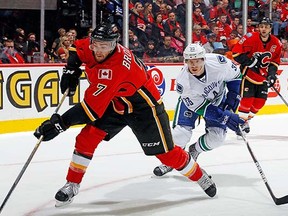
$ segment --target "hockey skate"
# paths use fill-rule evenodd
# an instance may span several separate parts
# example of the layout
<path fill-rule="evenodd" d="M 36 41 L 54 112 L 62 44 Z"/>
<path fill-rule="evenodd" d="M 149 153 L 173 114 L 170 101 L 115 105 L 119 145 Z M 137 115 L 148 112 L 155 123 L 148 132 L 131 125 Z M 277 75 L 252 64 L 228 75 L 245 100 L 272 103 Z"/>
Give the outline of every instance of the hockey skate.
<path fill-rule="evenodd" d="M 169 172 L 170 172 L 174 169 L 171 167 L 167 166 L 163 164 L 160 165 L 154 168 L 153 173 L 157 176 L 162 176 Z"/>
<path fill-rule="evenodd" d="M 203 174 L 202 176 L 197 182 L 199 185 L 209 197 L 214 197 L 216 194 L 216 190 L 217 192 L 216 186 L 215 184 L 211 178 L 206 172 L 205 170 L 201 169 Z"/>
<path fill-rule="evenodd" d="M 56 202 L 55 207 L 61 207 L 70 204 L 73 200 L 74 196 L 78 194 L 80 185 L 76 183 L 68 182 L 60 189 L 59 189 L 55 196 Z"/>
<path fill-rule="evenodd" d="M 194 160 L 195 161 L 196 161 L 200 153 L 200 152 L 197 151 L 195 145 L 197 144 L 195 143 L 189 146 L 189 152 L 192 157 Z"/>

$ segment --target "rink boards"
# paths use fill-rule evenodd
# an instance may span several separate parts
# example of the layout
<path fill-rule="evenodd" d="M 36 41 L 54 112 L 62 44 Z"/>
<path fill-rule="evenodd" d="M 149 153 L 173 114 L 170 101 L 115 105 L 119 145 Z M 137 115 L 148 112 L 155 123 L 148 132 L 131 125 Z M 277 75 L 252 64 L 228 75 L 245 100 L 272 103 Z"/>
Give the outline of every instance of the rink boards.
<path fill-rule="evenodd" d="M 24 65 L 0 65 L 0 134 L 13 132 L 28 131 L 34 130 L 43 120 L 49 118 L 56 108 L 62 95 L 60 91 L 59 82 L 61 77 L 63 65 L 59 64 L 26 64 Z M 170 118 L 172 120 L 174 113 L 174 109 L 177 102 L 178 95 L 175 89 L 175 81 L 177 76 L 183 65 L 181 64 L 155 64 L 150 66 L 149 72 L 151 75 L 161 94 Z M 270 88 L 267 102 L 265 106 L 259 114 L 265 114 L 288 113 L 288 108 L 277 94 Z M 62 113 L 83 99 L 84 91 L 89 86 L 84 72 L 82 74 L 79 86 L 75 95 L 70 98 L 65 100 L 59 112 Z M 288 100 L 287 94 L 288 88 L 288 64 L 279 66 L 278 75 L 278 80 L 275 86 L 282 96 Z"/>

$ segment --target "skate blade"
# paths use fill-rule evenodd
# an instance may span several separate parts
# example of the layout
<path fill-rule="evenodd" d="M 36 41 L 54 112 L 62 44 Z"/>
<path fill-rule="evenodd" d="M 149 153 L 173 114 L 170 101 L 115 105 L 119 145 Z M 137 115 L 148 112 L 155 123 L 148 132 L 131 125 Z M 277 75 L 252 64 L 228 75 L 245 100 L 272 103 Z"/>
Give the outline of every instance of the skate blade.
<path fill-rule="evenodd" d="M 58 208 L 64 207 L 68 205 L 73 202 L 73 198 L 71 198 L 71 199 L 65 202 L 63 202 L 56 200 L 55 207 Z"/>

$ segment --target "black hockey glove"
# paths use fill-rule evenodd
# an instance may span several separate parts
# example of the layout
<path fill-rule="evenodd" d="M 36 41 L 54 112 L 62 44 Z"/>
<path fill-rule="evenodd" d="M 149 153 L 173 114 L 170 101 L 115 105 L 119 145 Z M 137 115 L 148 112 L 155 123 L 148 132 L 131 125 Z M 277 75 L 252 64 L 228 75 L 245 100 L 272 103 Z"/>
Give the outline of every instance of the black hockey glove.
<path fill-rule="evenodd" d="M 247 65 L 247 67 L 254 71 L 254 72 L 259 73 L 259 71 L 261 64 L 262 58 L 262 54 L 258 52 L 255 52 L 250 60 Z"/>
<path fill-rule="evenodd" d="M 81 76 L 82 70 L 79 68 L 69 69 L 68 67 L 64 67 L 66 68 L 63 68 L 63 72 L 60 83 L 61 92 L 63 95 L 67 88 L 69 88 L 68 96 L 73 96 L 75 93 L 77 85 L 78 87 L 79 81 L 79 77 Z"/>
<path fill-rule="evenodd" d="M 60 115 L 58 114 L 53 114 L 50 119 L 45 121 L 35 130 L 34 135 L 35 137 L 39 139 L 42 134 L 44 136 L 42 141 L 48 141 L 52 139 L 58 135 L 59 133 L 64 132 L 67 128 L 64 123 Z"/>
<path fill-rule="evenodd" d="M 224 114 L 218 119 L 221 124 L 224 125 L 225 125 L 230 129 L 236 132 L 240 130 L 239 126 L 240 124 L 244 124 L 245 121 L 239 117 L 239 115 L 229 111 L 230 110 L 226 110 L 222 113 Z"/>
<path fill-rule="evenodd" d="M 241 98 L 240 95 L 232 91 L 230 91 L 227 93 L 227 97 L 224 103 L 224 110 L 229 110 L 235 112 L 237 109 Z"/>
<path fill-rule="evenodd" d="M 274 85 L 277 79 L 276 75 L 274 74 L 270 74 L 272 75 L 268 75 L 266 79 L 267 86 L 270 88 L 271 87 Z"/>

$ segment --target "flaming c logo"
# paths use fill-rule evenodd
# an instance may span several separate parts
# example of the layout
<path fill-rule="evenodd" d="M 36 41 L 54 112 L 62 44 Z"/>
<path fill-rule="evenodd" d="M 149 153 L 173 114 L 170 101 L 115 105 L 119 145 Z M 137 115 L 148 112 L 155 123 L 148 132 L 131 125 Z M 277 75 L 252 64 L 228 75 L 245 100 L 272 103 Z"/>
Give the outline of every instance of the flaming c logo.
<path fill-rule="evenodd" d="M 147 72 L 153 80 L 159 91 L 161 96 L 163 96 L 163 95 L 165 91 L 165 80 L 163 74 L 160 69 L 154 66 L 148 66 Z"/>

